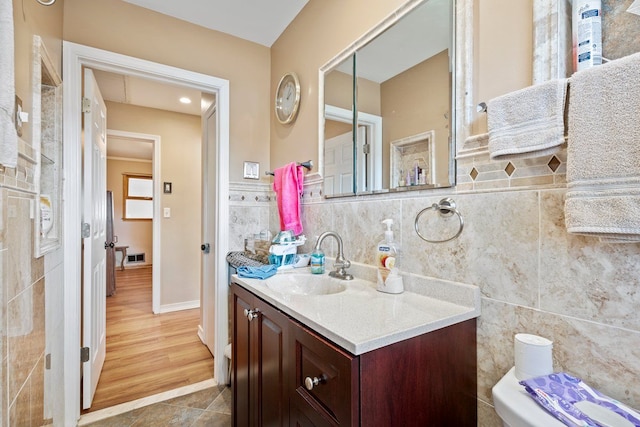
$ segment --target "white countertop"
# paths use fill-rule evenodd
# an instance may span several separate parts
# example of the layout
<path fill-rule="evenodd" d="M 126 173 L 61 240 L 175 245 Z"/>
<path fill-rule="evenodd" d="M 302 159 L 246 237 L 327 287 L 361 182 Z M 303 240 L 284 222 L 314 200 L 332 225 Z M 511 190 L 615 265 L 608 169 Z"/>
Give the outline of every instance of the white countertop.
<path fill-rule="evenodd" d="M 474 286 L 438 280 L 427 279 L 409 275 L 405 276 L 405 292 L 398 294 L 387 294 L 376 291 L 374 282 L 361 279 L 355 273 L 356 279 L 349 281 L 340 281 L 347 289 L 341 292 L 327 295 L 294 295 L 281 293 L 267 287 L 264 280 L 245 278 L 233 275 L 231 280 L 282 311 L 353 354 L 358 355 L 410 338 L 480 316 L 480 293 L 478 288 Z M 307 268 L 279 272 L 269 280 L 277 279 L 280 274 L 311 274 Z"/>

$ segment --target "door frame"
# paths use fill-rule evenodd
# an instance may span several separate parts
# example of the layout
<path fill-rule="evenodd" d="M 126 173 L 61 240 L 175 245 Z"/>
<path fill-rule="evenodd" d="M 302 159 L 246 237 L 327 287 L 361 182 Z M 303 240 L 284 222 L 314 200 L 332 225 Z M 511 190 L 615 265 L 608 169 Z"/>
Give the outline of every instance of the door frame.
<path fill-rule="evenodd" d="M 153 199 L 152 239 L 152 312 L 156 314 L 160 313 L 161 278 L 160 273 L 160 267 L 162 262 L 161 245 L 161 207 L 159 202 L 163 194 L 161 174 L 161 137 L 158 135 L 118 130 L 107 128 L 107 137 L 113 136 L 114 137 L 147 141 L 153 145 L 152 159 Z"/>
<path fill-rule="evenodd" d="M 228 321 L 219 317 L 227 312 L 228 293 L 226 259 L 228 249 L 229 195 L 229 125 L 230 121 L 229 98 L 230 89 L 228 80 L 74 43 L 63 40 L 63 67 L 64 85 L 63 96 L 64 142 L 63 157 L 64 161 L 63 176 L 64 224 L 63 231 L 64 269 L 63 302 L 60 314 L 63 318 L 64 426 L 75 426 L 80 416 L 80 382 L 81 268 L 82 178 L 82 127 L 81 123 L 82 73 L 83 66 L 123 74 L 128 74 L 170 84 L 185 86 L 216 95 L 218 105 L 217 154 L 218 164 L 214 166 L 218 177 L 215 191 L 218 209 L 217 216 L 214 265 L 216 278 L 214 293 L 216 304 L 216 341 L 214 355 L 214 379 L 225 377 L 226 366 L 223 343 L 228 342 Z"/>

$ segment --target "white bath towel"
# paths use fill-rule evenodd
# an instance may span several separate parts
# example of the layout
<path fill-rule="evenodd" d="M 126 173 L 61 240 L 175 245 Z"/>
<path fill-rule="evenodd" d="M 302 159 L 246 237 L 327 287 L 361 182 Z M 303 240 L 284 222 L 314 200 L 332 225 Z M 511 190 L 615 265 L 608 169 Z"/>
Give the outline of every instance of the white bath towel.
<path fill-rule="evenodd" d="M 489 142 L 488 146 L 491 160 L 506 160 L 535 157 L 554 154 L 558 151 L 565 140 L 564 113 L 567 88 L 567 79 L 556 79 L 526 88 L 492 99 L 487 104 L 487 122 L 489 134 Z"/>
<path fill-rule="evenodd" d="M 15 168 L 17 164 L 18 146 L 18 141 L 14 123 L 15 99 L 14 58 L 14 28 L 13 19 L 12 0 L 0 0 L 0 164 L 9 167 Z"/>
<path fill-rule="evenodd" d="M 640 241 L 640 53 L 575 73 L 571 78 L 571 88 L 568 123 L 567 174 L 567 192 L 565 204 L 565 220 L 568 232 L 601 237 L 606 242 L 619 242 Z"/>

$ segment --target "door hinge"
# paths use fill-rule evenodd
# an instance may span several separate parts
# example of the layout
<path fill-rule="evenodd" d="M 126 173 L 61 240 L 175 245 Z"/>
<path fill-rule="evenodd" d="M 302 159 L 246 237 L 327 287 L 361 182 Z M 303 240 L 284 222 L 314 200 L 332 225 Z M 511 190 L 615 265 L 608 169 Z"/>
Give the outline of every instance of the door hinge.
<path fill-rule="evenodd" d="M 363 154 L 370 154 L 370 144 L 368 143 L 364 144 L 363 145 Z"/>
<path fill-rule="evenodd" d="M 87 362 L 90 360 L 90 348 L 88 347 L 82 347 L 81 350 L 81 361 L 82 363 Z"/>
<path fill-rule="evenodd" d="M 45 355 L 45 368 L 46 370 L 50 370 L 51 368 L 51 354 L 49 353 Z"/>
<path fill-rule="evenodd" d="M 82 99 L 82 112 L 85 113 L 90 113 L 91 111 L 91 101 L 90 99 L 85 97 L 85 98 Z"/>
<path fill-rule="evenodd" d="M 83 238 L 89 238 L 90 236 L 90 224 L 88 223 L 84 223 L 83 221 L 81 228 L 82 239 Z"/>

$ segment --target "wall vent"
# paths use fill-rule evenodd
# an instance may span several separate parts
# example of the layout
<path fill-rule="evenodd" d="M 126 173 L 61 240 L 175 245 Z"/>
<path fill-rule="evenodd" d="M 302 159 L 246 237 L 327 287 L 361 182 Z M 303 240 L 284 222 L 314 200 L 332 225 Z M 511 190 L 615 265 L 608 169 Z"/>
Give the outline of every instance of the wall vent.
<path fill-rule="evenodd" d="M 141 253 L 137 254 L 127 254 L 127 263 L 144 263 L 145 261 L 145 253 Z"/>

